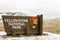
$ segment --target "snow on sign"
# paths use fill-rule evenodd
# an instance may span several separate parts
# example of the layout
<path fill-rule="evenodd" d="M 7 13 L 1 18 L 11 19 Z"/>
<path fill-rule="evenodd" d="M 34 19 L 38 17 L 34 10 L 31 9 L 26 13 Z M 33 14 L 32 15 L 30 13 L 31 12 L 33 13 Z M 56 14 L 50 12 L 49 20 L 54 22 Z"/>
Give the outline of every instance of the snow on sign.
<path fill-rule="evenodd" d="M 38 15 L 37 17 L 35 16 L 2 16 L 3 20 L 4 27 L 6 32 L 7 32 L 7 35 L 14 35 L 12 36 L 21 35 L 28 35 L 32 34 L 37 35 L 39 34 L 40 36 L 42 33 L 42 27 L 43 25 L 42 26 L 43 22 L 42 18 L 43 20 L 42 15 Z"/>

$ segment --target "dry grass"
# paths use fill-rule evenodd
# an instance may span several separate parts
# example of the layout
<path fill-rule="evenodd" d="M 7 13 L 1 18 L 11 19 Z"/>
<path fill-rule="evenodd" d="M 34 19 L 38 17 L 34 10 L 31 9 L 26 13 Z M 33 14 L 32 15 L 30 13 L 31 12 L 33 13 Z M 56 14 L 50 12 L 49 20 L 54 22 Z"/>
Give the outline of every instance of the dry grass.
<path fill-rule="evenodd" d="M 4 29 L 3 23 L 1 21 L 0 23 L 0 31 L 3 31 Z"/>
<path fill-rule="evenodd" d="M 43 27 L 44 25 L 43 29 L 44 27 L 44 31 L 55 33 L 60 34 L 60 20 L 47 20 L 45 21 L 44 21 Z"/>

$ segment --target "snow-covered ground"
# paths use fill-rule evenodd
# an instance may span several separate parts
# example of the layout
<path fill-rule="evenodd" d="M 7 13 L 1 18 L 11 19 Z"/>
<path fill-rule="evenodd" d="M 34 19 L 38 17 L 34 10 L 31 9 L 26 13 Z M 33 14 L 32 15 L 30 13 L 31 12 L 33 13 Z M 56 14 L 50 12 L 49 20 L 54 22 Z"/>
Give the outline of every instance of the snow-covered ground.
<path fill-rule="evenodd" d="M 60 40 L 60 34 L 55 34 L 47 32 L 45 32 L 43 33 L 48 35 L 36 36 L 26 36 L 16 37 L 12 37 L 12 36 L 4 38 L 4 36 L 2 36 L 7 34 L 3 31 L 1 31 L 0 34 L 0 40 Z"/>
<path fill-rule="evenodd" d="M 9 16 L 7 15 L 12 16 L 27 16 L 27 14 L 22 12 L 3 12 L 5 13 L 0 13 L 0 22 L 2 22 L 2 15 L 6 15 Z"/>

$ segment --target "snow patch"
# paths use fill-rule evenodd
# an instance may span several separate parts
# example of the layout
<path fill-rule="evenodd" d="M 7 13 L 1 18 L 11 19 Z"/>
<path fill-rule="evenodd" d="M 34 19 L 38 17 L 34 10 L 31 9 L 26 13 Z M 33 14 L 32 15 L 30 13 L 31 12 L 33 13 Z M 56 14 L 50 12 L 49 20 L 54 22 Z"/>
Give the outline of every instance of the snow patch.
<path fill-rule="evenodd" d="M 6 35 L 6 32 L 2 31 L 0 31 L 0 39 L 3 40 L 60 40 L 60 35 L 59 34 L 55 34 L 47 32 L 42 32 L 49 35 L 36 36 L 28 36 L 16 37 L 11 37 L 13 36 L 5 38 L 4 38 L 1 36 Z"/>

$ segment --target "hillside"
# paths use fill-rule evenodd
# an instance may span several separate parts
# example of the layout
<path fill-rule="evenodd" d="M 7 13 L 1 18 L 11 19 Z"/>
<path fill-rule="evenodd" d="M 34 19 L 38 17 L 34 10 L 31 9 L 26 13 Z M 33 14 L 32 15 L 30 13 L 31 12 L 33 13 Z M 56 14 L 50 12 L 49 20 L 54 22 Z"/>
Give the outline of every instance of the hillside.
<path fill-rule="evenodd" d="M 44 27 L 44 31 L 55 33 L 56 33 L 60 34 L 60 19 L 54 19 L 52 20 L 44 20 L 43 27 L 44 25 L 43 29 Z"/>
<path fill-rule="evenodd" d="M 43 30 L 47 32 L 50 32 L 60 34 L 60 19 L 55 19 L 51 20 L 44 20 L 43 23 Z M 0 31 L 5 29 L 4 28 L 4 27 L 2 22 L 0 22 Z"/>

